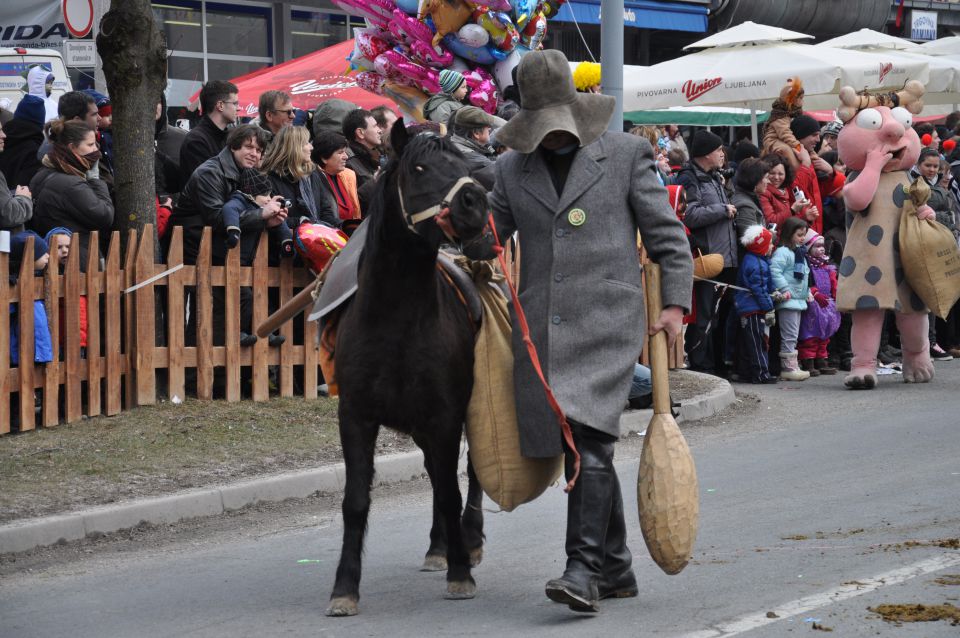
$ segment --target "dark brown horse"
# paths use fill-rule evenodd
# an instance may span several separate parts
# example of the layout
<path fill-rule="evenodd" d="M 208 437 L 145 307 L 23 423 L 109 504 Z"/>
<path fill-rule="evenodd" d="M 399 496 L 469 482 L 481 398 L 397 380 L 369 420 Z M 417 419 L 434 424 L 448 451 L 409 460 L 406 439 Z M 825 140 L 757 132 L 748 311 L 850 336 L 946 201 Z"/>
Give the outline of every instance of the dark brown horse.
<path fill-rule="evenodd" d="M 392 144 L 396 155 L 379 180 L 378 192 L 368 214 L 368 229 L 358 273 L 358 291 L 339 316 L 335 354 L 336 377 L 340 392 L 339 427 L 346 468 L 346 484 L 342 507 L 344 530 L 342 550 L 327 616 L 344 616 L 357 614 L 363 543 L 368 518 L 376 439 L 381 424 L 410 435 L 424 453 L 425 465 L 433 487 L 434 514 L 425 568 L 442 569 L 444 555 L 447 569 L 447 599 L 473 598 L 476 586 L 471 574 L 471 560 L 479 562 L 483 543 L 480 487 L 469 470 L 468 506 L 461 519 L 462 501 L 457 477 L 459 453 L 467 406 L 473 386 L 475 326 L 466 308 L 437 270 L 438 249 L 443 242 L 467 240 L 479 236 L 485 227 L 487 206 L 485 191 L 466 177 L 470 169 L 453 145 L 431 133 L 409 137 L 401 122 L 393 127 Z"/>

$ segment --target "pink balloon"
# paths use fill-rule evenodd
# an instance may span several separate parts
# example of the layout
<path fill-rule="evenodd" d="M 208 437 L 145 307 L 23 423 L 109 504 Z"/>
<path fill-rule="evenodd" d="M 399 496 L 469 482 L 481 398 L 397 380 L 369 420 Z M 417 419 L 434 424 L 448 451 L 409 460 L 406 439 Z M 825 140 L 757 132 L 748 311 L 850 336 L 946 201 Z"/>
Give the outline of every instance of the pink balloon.
<path fill-rule="evenodd" d="M 373 60 L 379 55 L 392 48 L 389 42 L 375 33 L 371 33 L 372 30 L 367 29 L 361 30 L 358 29 L 355 33 L 356 41 L 357 45 L 364 57 Z"/>
<path fill-rule="evenodd" d="M 383 95 L 383 86 L 386 80 L 383 76 L 375 72 L 360 72 L 355 78 L 357 85 L 361 88 L 379 95 Z"/>
<path fill-rule="evenodd" d="M 438 68 L 444 68 L 449 66 L 453 61 L 453 54 L 440 46 L 434 47 L 428 43 L 417 40 L 413 42 L 411 46 L 411 51 L 414 57 L 419 61 L 431 67 Z"/>

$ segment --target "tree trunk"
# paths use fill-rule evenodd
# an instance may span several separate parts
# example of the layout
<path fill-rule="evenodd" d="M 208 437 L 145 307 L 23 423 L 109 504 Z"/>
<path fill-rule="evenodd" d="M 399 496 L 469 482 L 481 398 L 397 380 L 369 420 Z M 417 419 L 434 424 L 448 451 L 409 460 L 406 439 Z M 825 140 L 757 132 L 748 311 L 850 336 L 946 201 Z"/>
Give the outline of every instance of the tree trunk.
<path fill-rule="evenodd" d="M 154 171 L 155 108 L 167 81 L 167 53 L 165 37 L 156 25 L 149 0 L 111 0 L 111 9 L 104 15 L 96 41 L 106 80 L 113 113 L 112 129 L 114 150 L 115 226 L 122 231 L 121 236 L 125 243 L 128 229 L 133 228 L 141 235 L 145 224 L 156 224 L 156 211 Z"/>

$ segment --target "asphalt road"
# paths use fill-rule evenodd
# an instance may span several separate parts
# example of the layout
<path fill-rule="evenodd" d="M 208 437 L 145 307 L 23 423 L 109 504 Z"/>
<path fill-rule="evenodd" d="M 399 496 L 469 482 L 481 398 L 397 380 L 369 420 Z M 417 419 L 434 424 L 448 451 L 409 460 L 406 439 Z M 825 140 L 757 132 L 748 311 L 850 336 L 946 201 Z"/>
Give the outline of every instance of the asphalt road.
<path fill-rule="evenodd" d="M 648 557 L 636 520 L 635 486 L 639 441 L 622 442 L 617 452 L 641 594 L 638 598 L 605 602 L 599 616 L 578 615 L 544 598 L 543 583 L 563 570 L 564 499 L 559 487 L 512 513 L 487 514 L 484 563 L 474 571 L 479 595 L 472 601 L 444 601 L 444 575 L 417 571 L 427 542 L 430 499 L 423 481 L 376 491 L 369 529 L 359 617 L 332 620 L 323 616 L 339 553 L 340 526 L 337 498 L 323 497 L 253 509 L 235 515 L 122 534 L 43 550 L 0 561 L 0 636 L 95 637 L 388 636 L 395 637 L 503 635 L 555 636 L 568 632 L 580 636 L 780 636 L 815 633 L 814 622 L 840 636 L 958 636 L 958 628 L 945 621 L 892 625 L 866 609 L 884 603 L 960 604 L 960 586 L 946 576 L 960 576 L 960 550 L 934 544 L 960 536 L 960 361 L 937 363 L 937 379 L 930 385 L 906 386 L 896 377 L 882 377 L 878 391 L 853 393 L 842 389 L 839 376 L 774 386 L 735 386 L 745 397 L 739 406 L 709 420 L 683 427 L 698 464 L 701 493 L 701 525 L 694 560 L 679 576 L 665 576 Z"/>

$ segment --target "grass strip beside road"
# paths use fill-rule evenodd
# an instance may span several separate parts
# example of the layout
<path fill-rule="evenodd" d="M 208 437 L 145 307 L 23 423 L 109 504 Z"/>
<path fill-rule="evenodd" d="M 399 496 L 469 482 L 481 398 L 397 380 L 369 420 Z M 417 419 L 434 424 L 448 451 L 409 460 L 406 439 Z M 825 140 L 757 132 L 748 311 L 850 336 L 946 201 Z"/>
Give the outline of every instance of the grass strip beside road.
<path fill-rule="evenodd" d="M 341 461 L 335 399 L 276 398 L 264 403 L 187 400 L 179 405 L 166 402 L 121 413 L 114 417 L 94 417 L 73 424 L 0 437 L 0 522 L 69 511 L 134 498 L 159 495 L 189 488 L 221 484 L 258 475 L 320 466 Z M 390 452 L 413 447 L 412 440 L 381 434 L 377 452 Z"/>

